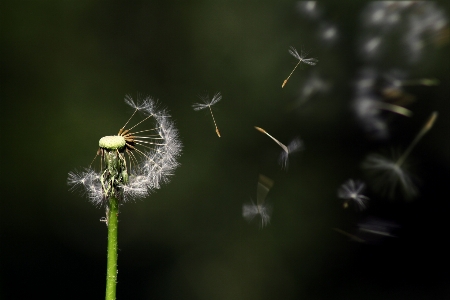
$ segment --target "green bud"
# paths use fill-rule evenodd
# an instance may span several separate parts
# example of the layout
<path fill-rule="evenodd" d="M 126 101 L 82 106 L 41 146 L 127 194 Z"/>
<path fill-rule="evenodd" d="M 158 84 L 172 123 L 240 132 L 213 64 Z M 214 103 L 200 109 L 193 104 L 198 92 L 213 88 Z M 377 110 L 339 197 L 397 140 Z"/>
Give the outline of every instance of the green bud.
<path fill-rule="evenodd" d="M 126 143 L 124 137 L 120 136 L 104 136 L 106 137 L 102 137 L 99 141 L 99 147 L 105 149 L 109 150 L 113 150 L 120 149 L 124 147 Z"/>

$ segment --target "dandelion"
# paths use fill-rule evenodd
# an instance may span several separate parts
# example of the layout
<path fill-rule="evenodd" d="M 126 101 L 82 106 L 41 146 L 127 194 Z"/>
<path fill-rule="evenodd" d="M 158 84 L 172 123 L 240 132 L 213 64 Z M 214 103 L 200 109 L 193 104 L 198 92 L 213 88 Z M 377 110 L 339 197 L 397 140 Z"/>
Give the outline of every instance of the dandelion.
<path fill-rule="evenodd" d="M 293 139 L 289 144 L 290 145 L 286 146 L 280 142 L 263 129 L 259 127 L 255 126 L 255 129 L 265 134 L 278 144 L 283 150 L 283 151 L 280 155 L 279 161 L 281 165 L 281 167 L 286 169 L 288 165 L 288 159 L 290 154 L 300 151 L 303 147 L 303 143 L 298 137 Z"/>
<path fill-rule="evenodd" d="M 181 143 L 178 137 L 178 133 L 165 110 L 158 111 L 155 102 L 148 97 L 137 103 L 127 95 L 125 102 L 135 110 L 127 122 L 119 131 L 117 135 L 102 137 L 99 142 L 99 149 L 97 153 L 101 158 L 101 172 L 96 172 L 90 167 L 83 172 L 70 172 L 68 182 L 73 188 L 83 187 L 93 205 L 107 205 L 109 197 L 118 197 L 120 202 L 125 202 L 145 197 L 155 189 L 159 189 L 162 183 L 167 182 L 178 165 L 177 159 L 181 152 Z M 139 111 L 146 117 L 126 130 L 127 125 Z M 134 130 L 139 126 L 143 126 L 144 122 L 154 124 L 141 130 Z"/>
<path fill-rule="evenodd" d="M 282 85 L 282 89 L 283 88 L 295 70 L 301 62 L 311 65 L 316 65 L 318 61 L 318 60 L 314 58 L 306 58 L 306 57 L 308 53 L 304 53 L 302 49 L 301 54 L 302 55 L 299 54 L 295 48 L 291 46 L 289 52 L 292 56 L 293 56 L 298 60 L 300 60 L 298 62 L 287 78 L 284 81 Z"/>
<path fill-rule="evenodd" d="M 222 98 L 220 92 L 217 92 L 210 101 L 209 99 L 209 95 L 199 96 L 199 98 L 204 102 L 202 103 L 194 103 L 192 106 L 195 111 L 198 111 L 204 109 L 208 107 L 210 111 L 216 130 L 218 137 L 221 137 L 220 132 L 217 125 L 214 117 L 212 111 L 211 106 L 215 104 L 221 100 Z"/>
<path fill-rule="evenodd" d="M 393 198 L 398 187 L 401 189 L 405 198 L 410 199 L 417 195 L 417 190 L 409 173 L 405 164 L 407 158 L 415 146 L 427 132 L 431 129 L 437 118 L 438 113 L 434 111 L 424 126 L 409 146 L 398 159 L 391 160 L 380 154 L 372 154 L 367 157 L 361 166 L 367 173 L 373 177 L 373 183 L 375 188 L 379 190 L 382 194 L 386 194 L 389 198 Z"/>
<path fill-rule="evenodd" d="M 96 157 L 100 155 L 100 170 L 97 171 L 90 167 L 80 172 L 69 172 L 68 183 L 72 189 L 80 187 L 93 204 L 106 207 L 106 216 L 103 220 L 108 228 L 108 255 L 107 278 L 106 299 L 115 299 L 117 272 L 117 240 L 118 208 L 120 204 L 146 196 L 154 190 L 159 189 L 162 183 L 167 182 L 178 165 L 177 159 L 181 153 L 182 144 L 179 140 L 177 131 L 165 110 L 158 110 L 155 102 L 148 97 L 137 103 L 127 96 L 124 101 L 135 110 L 132 115 L 116 135 L 102 137 L 99 142 L 99 149 Z M 144 118 L 133 126 L 126 128 L 131 119 L 139 112 L 143 114 Z M 153 124 L 142 129 L 136 129 L 150 122 Z"/>
<path fill-rule="evenodd" d="M 260 174 L 259 177 L 257 187 L 257 203 L 255 204 L 252 200 L 250 204 L 247 203 L 243 205 L 242 216 L 250 223 L 256 216 L 260 216 L 260 221 L 259 225 L 261 229 L 262 228 L 269 224 L 271 216 L 272 211 L 272 207 L 264 202 L 269 191 L 273 185 L 273 181 L 269 178 L 265 176 Z"/>
<path fill-rule="evenodd" d="M 362 194 L 362 193 L 365 188 L 365 184 L 358 180 L 354 181 L 353 179 L 348 179 L 338 190 L 338 197 L 344 199 L 345 199 L 343 206 L 345 208 L 347 208 L 350 201 L 354 202 L 360 210 L 364 210 L 366 208 L 366 204 L 370 199 L 366 196 Z"/>

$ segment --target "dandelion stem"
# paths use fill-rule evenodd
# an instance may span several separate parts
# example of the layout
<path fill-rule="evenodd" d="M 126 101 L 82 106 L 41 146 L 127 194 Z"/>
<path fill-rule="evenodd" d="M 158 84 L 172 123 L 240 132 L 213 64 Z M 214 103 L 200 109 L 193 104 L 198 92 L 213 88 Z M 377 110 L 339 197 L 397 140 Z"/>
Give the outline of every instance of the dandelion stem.
<path fill-rule="evenodd" d="M 112 195 L 109 200 L 109 209 L 107 210 L 108 230 L 107 262 L 106 294 L 106 300 L 116 300 L 117 269 L 117 240 L 118 218 L 118 200 Z"/>
<path fill-rule="evenodd" d="M 423 127 L 409 146 L 395 164 L 395 165 L 400 166 L 402 165 L 408 156 L 415 146 L 421 139 L 432 127 L 437 119 L 438 114 L 435 110 L 431 115 L 427 122 Z"/>

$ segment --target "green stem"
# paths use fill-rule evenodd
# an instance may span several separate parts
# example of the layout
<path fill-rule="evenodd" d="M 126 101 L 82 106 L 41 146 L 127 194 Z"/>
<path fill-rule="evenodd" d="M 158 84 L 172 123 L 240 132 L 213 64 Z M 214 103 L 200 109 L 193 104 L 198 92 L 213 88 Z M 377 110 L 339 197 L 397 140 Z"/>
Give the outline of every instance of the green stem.
<path fill-rule="evenodd" d="M 107 212 L 108 235 L 107 258 L 106 299 L 107 300 L 116 300 L 117 269 L 117 240 L 118 218 L 118 200 L 112 195 L 109 200 L 109 208 Z"/>

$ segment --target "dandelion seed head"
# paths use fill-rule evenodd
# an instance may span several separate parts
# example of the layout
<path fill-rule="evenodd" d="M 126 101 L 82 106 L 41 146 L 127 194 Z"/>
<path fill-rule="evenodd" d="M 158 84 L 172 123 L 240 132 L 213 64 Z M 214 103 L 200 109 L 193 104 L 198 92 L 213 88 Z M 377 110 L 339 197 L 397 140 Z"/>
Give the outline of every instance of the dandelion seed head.
<path fill-rule="evenodd" d="M 123 128 L 119 130 L 119 134 L 114 136 L 105 136 L 99 140 L 99 152 L 104 164 L 103 169 L 96 171 L 90 168 L 82 172 L 69 172 L 68 183 L 72 189 L 81 188 L 93 204 L 100 206 L 106 204 L 109 197 L 114 196 L 124 202 L 131 201 L 148 196 L 153 190 L 161 188 L 161 184 L 168 182 L 179 164 L 178 159 L 181 153 L 182 145 L 175 127 L 167 111 L 163 109 L 158 109 L 156 101 L 149 97 L 135 101 L 129 96 L 125 96 L 125 102 L 135 110 L 133 114 Z M 136 112 L 140 112 L 144 118 L 133 125 L 127 125 L 133 118 Z"/>
<path fill-rule="evenodd" d="M 104 136 L 106 137 L 102 137 L 99 141 L 99 147 L 101 148 L 110 149 L 114 149 L 123 148 L 126 144 L 126 142 L 123 136 Z"/>

